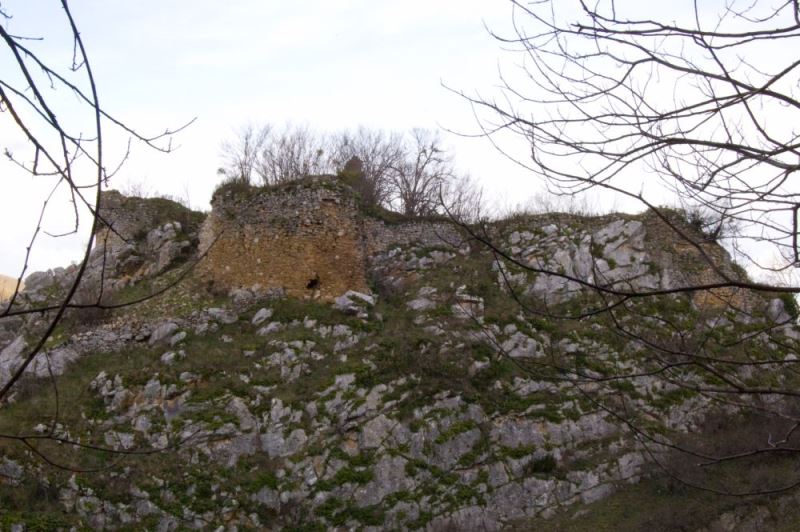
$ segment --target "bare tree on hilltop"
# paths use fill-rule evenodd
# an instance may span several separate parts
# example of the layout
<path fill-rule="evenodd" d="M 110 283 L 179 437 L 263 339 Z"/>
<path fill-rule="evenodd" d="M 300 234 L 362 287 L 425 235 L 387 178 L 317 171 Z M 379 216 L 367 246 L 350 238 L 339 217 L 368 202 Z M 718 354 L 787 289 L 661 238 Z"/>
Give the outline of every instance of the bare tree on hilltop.
<path fill-rule="evenodd" d="M 424 130 L 416 129 L 412 131 L 408 156 L 395 167 L 391 177 L 393 192 L 404 215 L 412 216 L 432 214 L 436 212 L 439 201 L 439 192 L 442 186 L 454 179 L 455 175 L 452 167 L 452 159 L 441 146 L 441 142 L 435 134 Z"/>
<path fill-rule="evenodd" d="M 419 216 L 442 213 L 442 203 L 460 212 L 480 213 L 481 193 L 474 182 L 456 172 L 452 157 L 445 148 L 439 135 L 429 130 L 415 129 L 406 135 L 361 127 L 352 132 L 346 130 L 327 135 L 313 132 L 306 127 L 288 125 L 281 130 L 267 124 L 259 127 L 248 125 L 236 132 L 234 138 L 223 142 L 221 148 L 224 166 L 218 171 L 230 181 L 274 185 L 293 181 L 310 175 L 329 174 L 340 175 L 359 193 L 364 204 L 394 209 L 408 216 Z M 361 162 L 360 176 L 343 176 L 346 163 L 356 156 Z"/>
<path fill-rule="evenodd" d="M 327 140 L 314 134 L 306 126 L 288 127 L 281 132 L 270 134 L 270 126 L 265 126 L 261 131 L 266 131 L 264 144 L 257 155 L 255 173 L 263 184 L 279 184 L 293 180 L 300 176 L 315 175 L 323 172 L 327 165 Z"/>
<path fill-rule="evenodd" d="M 252 124 L 247 124 L 237 130 L 235 140 L 227 140 L 222 142 L 221 151 L 224 166 L 219 169 L 218 173 L 225 176 L 230 180 L 245 183 L 251 183 L 259 165 L 260 155 L 272 129 L 268 127 L 258 127 Z"/>
<path fill-rule="evenodd" d="M 343 131 L 334 135 L 331 142 L 331 167 L 338 173 L 344 170 L 346 163 L 356 156 L 361 162 L 361 174 L 352 185 L 366 203 L 376 205 L 386 205 L 390 202 L 392 194 L 392 187 L 391 178 L 395 168 L 400 164 L 404 157 L 403 143 L 401 134 L 368 129 L 363 126 L 354 131 Z"/>
<path fill-rule="evenodd" d="M 650 284 L 606 275 L 614 265 L 598 256 L 582 275 L 545 261 L 529 261 L 488 228 L 463 226 L 492 250 L 511 296 L 534 324 L 543 318 L 558 323 L 589 323 L 615 331 L 637 366 L 621 361 L 606 365 L 578 353 L 555 353 L 529 372 L 572 384 L 579 396 L 628 428 L 657 463 L 686 483 L 725 494 L 771 493 L 800 485 L 800 476 L 795 471 L 745 485 L 733 481 L 714 483 L 695 474 L 729 466 L 758 469 L 753 463 L 800 451 L 800 389 L 796 362 L 800 350 L 795 329 L 797 284 L 754 280 L 710 243 L 721 243 L 749 272 L 790 272 L 800 264 L 799 219 L 800 121 L 800 5 L 797 1 L 689 2 L 664 7 L 628 1 L 571 2 L 511 0 L 513 31 L 493 34 L 522 69 L 503 73 L 497 98 L 458 92 L 474 107 L 481 129 L 505 154 L 558 195 L 599 194 L 635 202 L 645 210 L 652 229 L 676 243 L 674 261 L 693 260 L 699 274 Z M 666 421 L 651 418 L 618 390 L 637 391 L 655 378 L 668 390 L 707 401 L 721 413 L 750 412 L 749 422 L 737 427 L 723 445 L 681 440 L 688 435 L 665 437 Z M 549 286 L 580 286 L 583 296 L 564 303 L 532 298 L 513 282 L 516 274 L 533 276 Z M 688 463 L 706 465 L 685 471 L 666 466 L 659 458 L 664 450 L 680 450 Z M 530 152 L 518 156 L 502 138 L 509 133 L 522 140 Z M 673 197 L 684 209 L 678 211 L 662 206 Z M 748 325 L 735 334 L 730 331 L 731 320 Z M 681 320 L 664 316 L 669 309 L 681 309 Z M 767 353 L 776 347 L 786 355 L 775 359 Z"/>

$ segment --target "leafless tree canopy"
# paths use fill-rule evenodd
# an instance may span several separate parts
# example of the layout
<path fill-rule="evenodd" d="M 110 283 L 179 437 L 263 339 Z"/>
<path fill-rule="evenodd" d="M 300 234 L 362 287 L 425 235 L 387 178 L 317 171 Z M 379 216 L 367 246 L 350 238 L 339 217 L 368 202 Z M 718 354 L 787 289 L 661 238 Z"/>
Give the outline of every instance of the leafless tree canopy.
<path fill-rule="evenodd" d="M 730 244 L 757 266 L 769 266 L 751 253 L 753 242 L 771 247 L 784 259 L 779 268 L 800 264 L 797 225 L 800 191 L 795 181 L 800 163 L 797 125 L 800 121 L 798 57 L 794 52 L 800 44 L 800 11 L 795 1 L 684 2 L 659 7 L 629 1 L 512 2 L 514 34 L 494 36 L 517 54 L 523 72 L 509 72 L 503 79 L 503 95 L 496 99 L 467 96 L 478 108 L 487 134 L 508 129 L 530 141 L 531 160 L 519 160 L 558 193 L 570 194 L 595 188 L 632 198 L 647 208 L 662 204 L 665 191 L 675 193 L 686 207 L 699 208 L 708 216 L 711 233 L 736 226 L 737 232 L 728 231 Z"/>
<path fill-rule="evenodd" d="M 439 140 L 436 136 L 423 130 L 415 129 L 411 133 L 410 154 L 394 170 L 392 177 L 392 183 L 395 194 L 403 213 L 407 215 L 421 215 L 434 213 L 436 209 L 437 193 L 443 185 L 454 177 L 450 158 L 441 147 Z"/>
<path fill-rule="evenodd" d="M 589 275 L 578 275 L 543 260 L 527 261 L 487 228 L 465 228 L 494 252 L 509 294 L 534 327 L 543 320 L 582 323 L 619 335 L 622 352 L 640 353 L 633 360 L 581 367 L 581 355 L 549 358 L 529 371 L 569 383 L 610 419 L 627 427 L 657 463 L 664 449 L 680 451 L 706 474 L 714 465 L 740 463 L 747 472 L 755 459 L 798 451 L 796 360 L 799 345 L 781 332 L 796 322 L 796 285 L 753 281 L 723 253 L 715 252 L 708 242 L 720 242 L 745 266 L 786 272 L 799 265 L 798 234 L 800 139 L 800 71 L 800 5 L 796 1 L 696 2 L 683 6 L 604 0 L 598 2 L 539 0 L 528 2 L 512 0 L 512 34 L 493 33 L 522 69 L 502 73 L 500 94 L 494 98 L 460 92 L 474 107 L 483 134 L 559 196 L 597 191 L 636 201 L 677 247 L 699 259 L 698 275 L 646 287 L 630 279 L 607 279 L 602 272 L 609 265 L 594 258 Z M 780 422 L 774 431 L 742 430 L 734 445 L 713 448 L 671 437 L 667 421 L 649 419 L 629 393 L 652 379 L 678 394 L 698 397 L 731 418 L 744 410 Z M 567 303 L 533 298 L 516 284 L 514 275 L 531 275 L 553 287 L 572 282 L 583 294 Z M 800 486 L 796 474 L 776 483 L 734 488 L 730 482 L 716 485 L 665 469 L 690 484 L 722 493 L 768 492 Z M 503 148 L 503 133 L 515 134 L 531 148 L 522 158 Z M 779 295 L 795 315 L 765 316 L 762 304 Z M 750 330 L 731 331 L 731 321 L 752 326 Z M 682 213 L 662 206 L 671 200 L 680 203 Z M 782 258 L 776 266 L 763 259 L 772 255 Z M 677 319 L 665 318 L 664 313 L 677 311 Z M 785 354 L 773 359 L 773 347 Z"/>
<path fill-rule="evenodd" d="M 343 169 L 346 163 L 355 156 L 362 162 L 362 175 L 354 184 L 356 189 L 361 195 L 365 202 L 376 205 L 384 205 L 389 203 L 392 196 L 391 177 L 405 156 L 402 137 L 397 133 L 391 133 L 359 127 L 356 131 L 344 131 L 334 135 L 331 144 L 331 164 L 337 171 Z"/>
<path fill-rule="evenodd" d="M 230 180 L 249 184 L 260 169 L 260 158 L 271 131 L 269 127 L 257 127 L 252 124 L 247 124 L 239 129 L 236 133 L 235 140 L 224 140 L 221 147 L 221 153 L 223 160 L 223 166 L 217 172 L 225 176 Z"/>
<path fill-rule="evenodd" d="M 280 129 L 268 124 L 260 127 L 249 125 L 237 131 L 234 139 L 222 143 L 223 167 L 218 172 L 230 180 L 265 185 L 274 185 L 299 179 L 309 175 L 334 174 L 342 176 L 360 195 L 365 204 L 395 209 L 410 217 L 443 212 L 444 204 L 460 214 L 479 212 L 481 197 L 479 189 L 473 181 L 457 174 L 451 156 L 444 147 L 441 139 L 436 133 L 416 128 L 406 135 L 361 127 L 353 131 L 342 131 L 327 135 L 314 132 L 306 127 L 290 126 Z M 359 175 L 347 176 L 342 175 L 346 165 L 355 156 L 361 163 Z"/>
<path fill-rule="evenodd" d="M 257 159 L 256 173 L 261 181 L 265 184 L 277 184 L 290 181 L 300 176 L 304 176 L 322 173 L 327 163 L 327 144 L 325 139 L 314 134 L 306 127 L 288 127 L 279 134 L 269 135 L 268 128 L 261 129 L 266 132 L 266 140 Z"/>

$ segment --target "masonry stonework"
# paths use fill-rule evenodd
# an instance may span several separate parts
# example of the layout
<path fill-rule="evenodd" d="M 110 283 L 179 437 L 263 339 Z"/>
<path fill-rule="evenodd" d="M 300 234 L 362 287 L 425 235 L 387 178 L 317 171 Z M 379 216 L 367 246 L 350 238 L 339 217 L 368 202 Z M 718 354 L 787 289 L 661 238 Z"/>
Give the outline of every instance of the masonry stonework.
<path fill-rule="evenodd" d="M 310 296 L 330 300 L 349 290 L 367 291 L 367 264 L 370 256 L 392 247 L 416 243 L 428 246 L 459 245 L 461 237 L 452 225 L 445 222 L 415 222 L 391 224 L 364 214 L 359 208 L 357 199 L 352 190 L 331 178 L 312 178 L 273 189 L 223 190 L 212 199 L 212 210 L 200 231 L 200 253 L 206 253 L 198 272 L 211 284 L 222 289 L 259 285 L 265 289 L 284 289 L 288 295 L 298 297 Z"/>

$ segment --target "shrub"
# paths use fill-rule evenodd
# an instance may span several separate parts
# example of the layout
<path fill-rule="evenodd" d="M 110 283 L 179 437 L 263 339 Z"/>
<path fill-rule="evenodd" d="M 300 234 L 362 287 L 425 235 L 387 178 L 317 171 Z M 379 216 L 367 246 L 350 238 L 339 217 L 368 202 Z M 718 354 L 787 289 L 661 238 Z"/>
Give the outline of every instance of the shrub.
<path fill-rule="evenodd" d="M 798 304 L 797 300 L 793 294 L 787 293 L 782 293 L 777 296 L 783 302 L 785 311 L 790 315 L 792 319 L 796 321 L 800 315 L 800 308 Z"/>

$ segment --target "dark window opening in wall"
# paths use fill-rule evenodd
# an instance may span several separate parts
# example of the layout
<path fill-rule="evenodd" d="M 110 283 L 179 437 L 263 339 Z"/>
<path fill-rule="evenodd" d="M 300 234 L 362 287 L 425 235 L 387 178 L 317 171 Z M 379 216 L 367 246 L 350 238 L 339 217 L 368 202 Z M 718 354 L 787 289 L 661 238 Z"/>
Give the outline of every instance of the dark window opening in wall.
<path fill-rule="evenodd" d="M 318 274 L 316 274 L 315 277 L 309 280 L 306 286 L 307 289 L 312 290 L 319 289 L 321 284 L 321 282 Z"/>

